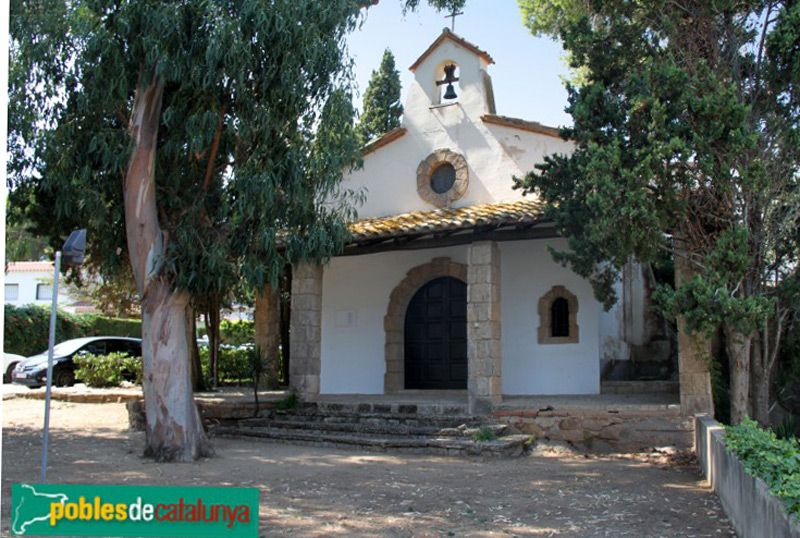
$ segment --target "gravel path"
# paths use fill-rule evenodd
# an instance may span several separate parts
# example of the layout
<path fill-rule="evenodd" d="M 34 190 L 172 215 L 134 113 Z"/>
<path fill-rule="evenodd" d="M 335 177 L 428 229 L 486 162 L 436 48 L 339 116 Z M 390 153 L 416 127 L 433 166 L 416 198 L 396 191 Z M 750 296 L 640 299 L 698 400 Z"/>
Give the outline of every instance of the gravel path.
<path fill-rule="evenodd" d="M 81 404 L 53 401 L 49 482 L 78 483 L 247 486 L 260 488 L 260 536 L 336 536 L 413 537 L 463 536 L 486 537 L 512 536 L 529 537 L 728 537 L 734 535 L 715 495 L 703 485 L 697 467 L 650 457 L 586 457 L 558 449 L 540 450 L 534 456 L 508 460 L 484 460 L 384 454 L 271 444 L 247 440 L 214 439 L 217 457 L 192 464 L 156 464 L 140 457 L 144 435 L 126 430 L 127 420 L 123 404 Z M 38 481 L 42 401 L 14 399 L 3 401 L 2 500 L 0 535 L 9 534 L 10 492 L 12 483 Z"/>

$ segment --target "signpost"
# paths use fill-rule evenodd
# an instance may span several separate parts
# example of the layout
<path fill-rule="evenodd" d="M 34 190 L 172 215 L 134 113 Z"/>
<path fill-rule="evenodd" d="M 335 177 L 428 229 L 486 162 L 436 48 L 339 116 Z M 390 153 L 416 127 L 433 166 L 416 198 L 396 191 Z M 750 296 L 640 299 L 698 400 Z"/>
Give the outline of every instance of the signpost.
<path fill-rule="evenodd" d="M 60 269 L 62 260 L 62 250 L 64 261 L 69 264 L 78 265 L 82 264 L 84 260 L 86 241 L 86 229 L 80 229 L 72 232 L 64 244 L 61 251 L 57 251 L 55 256 L 54 279 L 49 330 L 48 364 L 47 368 L 44 424 L 43 431 L 43 442 L 41 460 L 40 484 L 46 484 L 47 459 L 49 436 L 49 425 L 53 370 L 53 352 L 55 341 L 55 336 Z"/>

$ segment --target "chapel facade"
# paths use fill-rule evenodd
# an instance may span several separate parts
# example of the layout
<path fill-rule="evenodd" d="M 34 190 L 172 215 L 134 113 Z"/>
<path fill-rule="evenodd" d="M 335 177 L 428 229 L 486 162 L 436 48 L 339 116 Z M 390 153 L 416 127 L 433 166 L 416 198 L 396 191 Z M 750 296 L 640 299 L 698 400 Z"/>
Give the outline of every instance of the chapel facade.
<path fill-rule="evenodd" d="M 602 365 L 611 355 L 624 359 L 631 333 L 647 331 L 634 327 L 647 311 L 634 282 L 620 287 L 624 301 L 607 313 L 593 296 L 589 282 L 554 262 L 547 248 L 566 249 L 566 240 L 558 237 L 539 200 L 513 189 L 512 177 L 521 177 L 551 153 L 570 153 L 571 143 L 562 139 L 555 128 L 497 114 L 489 69 L 493 61 L 489 54 L 446 29 L 410 68 L 416 77 L 406 100 L 402 126 L 369 143 L 364 150 L 364 166 L 345 179 L 347 188 L 364 190 L 367 199 L 351 226 L 353 241 L 325 267 L 305 263 L 294 268 L 292 285 L 290 381 L 294 390 L 309 401 L 322 394 L 399 394 L 426 391 L 465 391 L 472 412 L 486 411 L 510 395 L 599 394 Z"/>

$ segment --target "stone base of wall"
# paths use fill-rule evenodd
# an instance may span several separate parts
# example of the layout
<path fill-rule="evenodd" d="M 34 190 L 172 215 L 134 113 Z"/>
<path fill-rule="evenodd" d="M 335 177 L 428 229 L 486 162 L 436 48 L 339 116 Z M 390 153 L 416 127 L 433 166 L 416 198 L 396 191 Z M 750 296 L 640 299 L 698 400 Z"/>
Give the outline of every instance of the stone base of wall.
<path fill-rule="evenodd" d="M 568 442 L 583 450 L 599 452 L 633 452 L 668 446 L 684 450 L 692 448 L 693 442 L 692 419 L 682 415 L 678 409 L 642 409 L 610 410 L 599 408 L 545 408 L 541 409 L 500 409 L 491 413 L 492 418 L 515 428 L 521 432 L 542 439 Z"/>

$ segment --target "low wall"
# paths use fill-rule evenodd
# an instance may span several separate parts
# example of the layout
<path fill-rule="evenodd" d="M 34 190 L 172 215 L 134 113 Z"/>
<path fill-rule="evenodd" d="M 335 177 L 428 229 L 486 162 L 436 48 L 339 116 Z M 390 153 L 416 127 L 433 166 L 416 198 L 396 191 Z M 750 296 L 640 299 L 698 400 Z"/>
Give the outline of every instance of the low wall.
<path fill-rule="evenodd" d="M 709 481 L 712 489 L 716 492 L 739 537 L 744 538 L 800 538 L 800 526 L 792 521 L 786 512 L 780 499 L 770 494 L 768 485 L 762 480 L 748 474 L 741 463 L 734 455 L 727 452 L 724 441 L 725 432 L 722 426 L 713 419 L 705 415 L 698 415 L 695 420 L 695 448 L 701 469 Z"/>
<path fill-rule="evenodd" d="M 526 434 L 533 435 L 537 438 L 568 442 L 586 450 L 603 452 L 608 451 L 636 452 L 659 447 L 671 446 L 681 449 L 692 449 L 692 422 L 681 414 L 679 406 L 622 406 L 618 408 L 565 406 L 555 405 L 544 408 L 503 408 L 495 410 L 491 415 L 495 420 L 509 425 Z"/>

